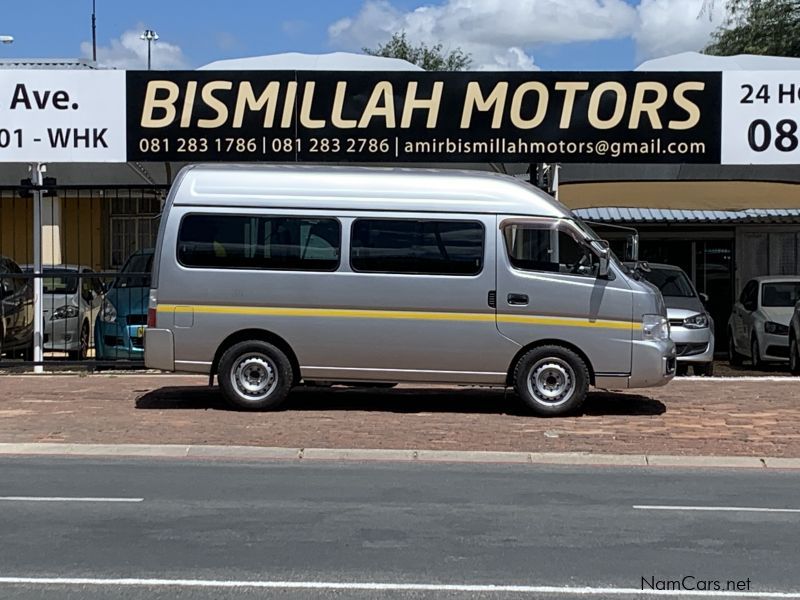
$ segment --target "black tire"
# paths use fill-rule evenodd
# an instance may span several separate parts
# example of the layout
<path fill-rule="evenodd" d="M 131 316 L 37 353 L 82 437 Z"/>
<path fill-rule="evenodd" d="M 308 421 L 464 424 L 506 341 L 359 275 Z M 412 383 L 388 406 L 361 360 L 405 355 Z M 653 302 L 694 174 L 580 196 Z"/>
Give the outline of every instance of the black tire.
<path fill-rule="evenodd" d="M 584 401 L 587 393 L 590 379 L 588 367 L 582 358 L 573 351 L 559 345 L 548 345 L 532 349 L 520 359 L 514 370 L 513 381 L 516 392 L 530 410 L 538 416 L 549 417 L 566 415 L 577 410 Z M 532 381 L 532 376 L 537 378 L 539 386 Z M 554 386 L 548 390 L 548 385 Z"/>
<path fill-rule="evenodd" d="M 248 410 L 273 410 L 279 407 L 286 399 L 293 383 L 293 375 L 290 361 L 281 350 L 269 343 L 257 339 L 236 343 L 224 352 L 219 362 L 218 381 L 227 402 L 236 408 Z"/>
<path fill-rule="evenodd" d="M 706 363 L 693 365 L 693 372 L 695 376 L 713 377 L 714 371 L 714 365 L 713 361 Z"/>
<path fill-rule="evenodd" d="M 751 361 L 753 369 L 760 369 L 764 368 L 764 363 L 760 357 L 760 350 L 757 339 L 754 336 L 751 342 Z"/>
<path fill-rule="evenodd" d="M 789 366 L 791 374 L 796 376 L 800 375 L 800 347 L 794 334 L 790 339 L 790 347 L 789 351 L 790 355 L 789 362 Z"/>
<path fill-rule="evenodd" d="M 731 366 L 742 366 L 743 362 L 743 356 L 737 352 L 734 342 L 734 336 L 730 330 L 728 333 L 728 359 Z"/>
<path fill-rule="evenodd" d="M 69 352 L 68 356 L 70 360 L 84 360 L 88 357 L 89 341 L 89 325 L 88 321 L 85 321 L 82 326 L 80 336 L 80 345 L 79 350 Z"/>
<path fill-rule="evenodd" d="M 675 375 L 678 376 L 684 376 L 688 375 L 688 365 L 685 363 L 680 362 L 676 362 L 676 368 Z"/>

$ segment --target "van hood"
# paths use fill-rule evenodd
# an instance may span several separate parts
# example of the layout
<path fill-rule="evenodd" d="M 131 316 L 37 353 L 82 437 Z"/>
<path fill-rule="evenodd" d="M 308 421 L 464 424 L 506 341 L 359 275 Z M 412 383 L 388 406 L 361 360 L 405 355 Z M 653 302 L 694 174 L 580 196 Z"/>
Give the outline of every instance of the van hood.
<path fill-rule="evenodd" d="M 793 307 L 762 307 L 761 311 L 767 321 L 771 321 L 779 324 L 788 326 L 792 317 L 794 309 Z"/>

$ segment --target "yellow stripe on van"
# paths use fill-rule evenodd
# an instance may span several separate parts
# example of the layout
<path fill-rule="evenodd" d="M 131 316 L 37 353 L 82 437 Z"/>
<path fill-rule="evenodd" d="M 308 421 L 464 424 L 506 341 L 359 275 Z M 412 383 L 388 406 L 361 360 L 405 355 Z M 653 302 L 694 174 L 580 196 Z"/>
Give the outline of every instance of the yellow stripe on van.
<path fill-rule="evenodd" d="M 157 307 L 159 312 L 193 312 L 208 314 L 293 317 L 342 318 L 382 319 L 404 319 L 411 320 L 491 322 L 526 324 L 572 327 L 619 329 L 627 330 L 638 329 L 641 325 L 635 322 L 611 320 L 595 320 L 584 318 L 558 317 L 529 315 L 497 315 L 489 313 L 402 311 L 359 309 L 329 309 L 282 307 L 260 307 L 209 305 L 181 305 L 161 304 Z"/>
<path fill-rule="evenodd" d="M 631 330 L 640 328 L 642 324 L 628 321 L 604 320 L 595 320 L 584 318 L 554 317 L 542 316 L 514 315 L 498 315 L 497 320 L 502 323 L 516 323 L 571 327 L 600 328 Z"/>

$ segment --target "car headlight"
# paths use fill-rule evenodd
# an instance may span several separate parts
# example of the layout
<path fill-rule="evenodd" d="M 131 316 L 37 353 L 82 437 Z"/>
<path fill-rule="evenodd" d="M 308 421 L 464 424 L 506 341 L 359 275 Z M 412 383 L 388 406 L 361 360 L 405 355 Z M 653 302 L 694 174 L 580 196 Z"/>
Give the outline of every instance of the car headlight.
<path fill-rule="evenodd" d="M 114 305 L 107 298 L 103 302 L 100 313 L 100 317 L 102 321 L 106 322 L 111 323 L 115 322 L 117 317 L 117 311 Z"/>
<path fill-rule="evenodd" d="M 51 320 L 58 320 L 77 317 L 79 314 L 79 309 L 75 306 L 70 305 L 66 305 L 56 308 L 51 316 Z"/>
<path fill-rule="evenodd" d="M 789 327 L 778 323 L 767 321 L 764 325 L 764 330 L 767 334 L 784 335 L 789 335 Z"/>
<path fill-rule="evenodd" d="M 648 340 L 665 340 L 669 339 L 669 324 L 667 318 L 661 315 L 649 314 L 644 314 L 642 320 L 642 325 L 643 339 Z"/>
<path fill-rule="evenodd" d="M 707 328 L 709 325 L 709 320 L 707 314 L 697 314 L 692 316 L 691 316 L 684 319 L 683 322 L 684 327 L 691 329 L 698 329 Z"/>

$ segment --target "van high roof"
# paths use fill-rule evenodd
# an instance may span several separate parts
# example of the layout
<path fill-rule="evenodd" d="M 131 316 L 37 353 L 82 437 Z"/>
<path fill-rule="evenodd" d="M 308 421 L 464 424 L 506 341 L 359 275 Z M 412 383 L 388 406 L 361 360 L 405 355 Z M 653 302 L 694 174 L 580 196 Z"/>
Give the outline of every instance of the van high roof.
<path fill-rule="evenodd" d="M 413 212 L 495 213 L 557 217 L 570 217 L 568 209 L 552 197 L 532 185 L 509 176 L 488 172 L 438 169 L 361 167 L 345 166 L 207 164 L 186 166 L 178 176 L 169 201 L 176 205 L 293 208 L 329 210 L 391 210 Z"/>

